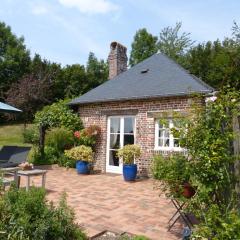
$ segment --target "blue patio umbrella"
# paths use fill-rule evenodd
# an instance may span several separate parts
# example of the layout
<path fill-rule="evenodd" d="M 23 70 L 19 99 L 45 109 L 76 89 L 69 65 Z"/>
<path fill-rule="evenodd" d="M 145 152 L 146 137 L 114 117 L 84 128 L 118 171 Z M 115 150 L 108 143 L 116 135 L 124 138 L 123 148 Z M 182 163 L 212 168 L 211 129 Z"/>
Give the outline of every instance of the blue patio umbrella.
<path fill-rule="evenodd" d="M 0 112 L 3 113 L 19 113 L 23 111 L 7 104 L 0 102 Z"/>

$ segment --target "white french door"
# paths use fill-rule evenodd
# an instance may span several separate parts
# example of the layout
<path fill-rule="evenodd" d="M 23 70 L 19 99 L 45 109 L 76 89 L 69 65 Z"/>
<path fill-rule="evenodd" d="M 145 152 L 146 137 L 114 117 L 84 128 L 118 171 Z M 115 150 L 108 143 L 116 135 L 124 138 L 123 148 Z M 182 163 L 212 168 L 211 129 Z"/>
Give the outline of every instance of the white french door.
<path fill-rule="evenodd" d="M 135 142 L 135 117 L 133 116 L 112 116 L 108 118 L 108 122 L 107 147 L 107 151 L 106 168 L 106 172 L 117 173 L 122 173 L 122 164 L 116 154 L 118 149 L 122 148 L 125 145 L 130 144 L 134 144 Z"/>

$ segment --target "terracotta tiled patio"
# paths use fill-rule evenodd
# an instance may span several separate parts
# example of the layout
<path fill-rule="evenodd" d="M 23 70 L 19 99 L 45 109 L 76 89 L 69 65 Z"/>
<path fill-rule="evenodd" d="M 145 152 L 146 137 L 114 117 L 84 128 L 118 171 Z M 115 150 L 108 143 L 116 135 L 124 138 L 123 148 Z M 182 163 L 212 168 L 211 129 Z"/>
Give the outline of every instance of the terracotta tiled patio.
<path fill-rule="evenodd" d="M 87 175 L 85 176 L 76 174 L 75 169 L 66 169 L 55 166 L 48 170 L 47 177 L 46 186 L 48 193 L 47 198 L 56 203 L 59 199 L 60 195 L 65 191 L 68 196 L 68 204 L 74 208 L 78 222 L 83 225 L 89 237 L 91 237 L 105 230 L 116 232 L 128 232 L 133 234 L 144 235 L 154 240 L 167 239 L 165 240 L 179 239 L 181 231 L 179 225 L 170 232 L 167 231 L 168 221 L 174 211 L 170 201 L 163 196 L 159 197 L 157 191 L 153 189 L 153 180 L 149 179 L 140 180 L 133 183 L 124 182 L 122 176 L 110 174 L 94 175 Z M 39 178 L 35 177 L 31 181 L 35 185 L 39 185 Z M 25 183 L 24 177 L 21 181 L 22 187 Z"/>

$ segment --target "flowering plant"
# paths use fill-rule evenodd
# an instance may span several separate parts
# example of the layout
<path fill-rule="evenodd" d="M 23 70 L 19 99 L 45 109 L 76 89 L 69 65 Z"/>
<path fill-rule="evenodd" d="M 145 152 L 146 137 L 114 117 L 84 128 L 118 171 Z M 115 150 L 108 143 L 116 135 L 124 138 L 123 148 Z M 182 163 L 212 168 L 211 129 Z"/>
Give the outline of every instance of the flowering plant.
<path fill-rule="evenodd" d="M 93 160 L 93 152 L 91 147 L 83 146 L 85 145 L 81 145 L 76 147 L 69 149 L 71 150 L 65 150 L 64 153 L 66 157 L 76 160 L 80 160 L 88 162 L 92 162 Z"/>
<path fill-rule="evenodd" d="M 80 131 L 75 131 L 74 134 L 75 141 L 75 145 L 84 145 L 92 147 L 96 144 L 96 139 L 97 137 L 100 133 L 100 127 L 99 127 L 95 125 L 92 125 Z"/>
<path fill-rule="evenodd" d="M 75 131 L 74 133 L 74 137 L 79 139 L 81 135 L 80 132 L 81 131 Z"/>

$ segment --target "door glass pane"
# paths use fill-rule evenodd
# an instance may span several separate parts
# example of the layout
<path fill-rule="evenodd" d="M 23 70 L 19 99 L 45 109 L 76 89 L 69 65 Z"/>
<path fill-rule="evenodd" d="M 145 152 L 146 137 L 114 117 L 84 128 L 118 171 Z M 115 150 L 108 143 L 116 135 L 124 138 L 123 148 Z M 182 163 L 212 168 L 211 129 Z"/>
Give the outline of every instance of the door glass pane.
<path fill-rule="evenodd" d="M 110 121 L 110 133 L 120 133 L 120 118 L 111 118 Z"/>
<path fill-rule="evenodd" d="M 124 133 L 134 133 L 135 123 L 135 118 L 133 117 L 125 117 L 124 120 Z"/>
<path fill-rule="evenodd" d="M 120 145 L 120 134 L 110 134 L 110 149 L 119 149 Z"/>
<path fill-rule="evenodd" d="M 125 133 L 124 138 L 124 145 L 130 144 L 134 144 L 134 135 L 126 135 Z"/>
<path fill-rule="evenodd" d="M 113 150 L 110 150 L 109 153 L 109 165 L 112 166 L 119 166 L 119 159 L 116 154 L 117 154 L 117 151 Z"/>

